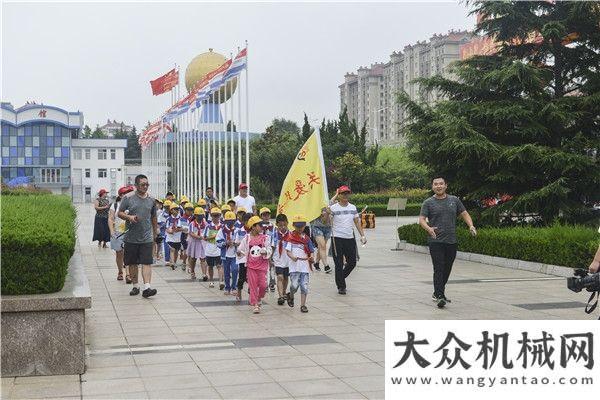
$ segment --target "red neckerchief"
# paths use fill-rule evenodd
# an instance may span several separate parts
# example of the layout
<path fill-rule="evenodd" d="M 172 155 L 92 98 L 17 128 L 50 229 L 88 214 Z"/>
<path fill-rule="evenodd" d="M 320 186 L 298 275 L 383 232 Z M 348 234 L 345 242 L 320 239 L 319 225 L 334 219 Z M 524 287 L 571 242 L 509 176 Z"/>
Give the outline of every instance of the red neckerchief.
<path fill-rule="evenodd" d="M 295 231 L 293 231 L 287 235 L 286 240 L 292 243 L 297 244 L 302 244 L 307 257 L 310 257 L 311 253 L 308 245 L 309 241 L 310 240 L 308 236 L 302 233 L 299 234 Z"/>
<path fill-rule="evenodd" d="M 268 225 L 262 225 L 263 231 L 264 235 L 265 234 L 269 231 L 272 231 L 274 229 L 274 225 L 270 222 L 268 222 Z"/>
<path fill-rule="evenodd" d="M 229 241 L 231 240 L 231 234 L 233 231 L 234 230 L 232 226 L 231 230 L 227 225 L 228 224 L 223 224 L 223 225 L 222 229 L 226 236 L 226 240 Z"/>
<path fill-rule="evenodd" d="M 194 219 L 191 223 L 196 229 L 196 230 L 200 235 L 200 231 L 205 227 L 205 224 L 204 223 L 200 224 L 199 225 L 198 220 Z M 203 220 L 202 222 L 204 222 Z"/>
<path fill-rule="evenodd" d="M 280 255 L 282 254 L 283 246 L 283 239 L 290 233 L 289 230 L 286 230 L 285 233 L 283 233 L 278 229 L 276 230 L 277 234 L 278 246 L 278 250 Z"/>
<path fill-rule="evenodd" d="M 179 217 L 173 218 L 175 217 L 171 217 L 172 221 L 173 221 L 172 228 L 173 229 L 177 227 L 178 222 L 180 218 Z"/>

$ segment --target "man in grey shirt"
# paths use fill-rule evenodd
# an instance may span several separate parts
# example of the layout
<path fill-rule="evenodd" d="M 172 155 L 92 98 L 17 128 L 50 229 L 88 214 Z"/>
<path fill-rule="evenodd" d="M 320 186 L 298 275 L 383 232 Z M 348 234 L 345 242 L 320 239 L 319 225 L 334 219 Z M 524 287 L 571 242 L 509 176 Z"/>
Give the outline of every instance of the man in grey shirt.
<path fill-rule="evenodd" d="M 157 290 L 151 288 L 151 266 L 153 262 L 153 244 L 158 231 L 155 200 L 148 193 L 148 178 L 144 175 L 138 175 L 135 179 L 135 191 L 122 199 L 117 216 L 126 221 L 126 232 L 124 236 L 124 263 L 130 267 L 130 275 L 134 285 L 129 295 L 137 295 L 140 291 L 138 281 L 138 265 L 142 264 L 142 274 L 144 285 L 143 297 L 147 298 L 155 295 Z"/>
<path fill-rule="evenodd" d="M 449 278 L 456 255 L 457 249 L 456 224 L 457 217 L 461 216 L 468 226 L 470 231 L 474 237 L 477 233 L 471 217 L 458 197 L 446 194 L 447 186 L 444 178 L 438 177 L 432 180 L 432 188 L 434 195 L 423 202 L 420 213 L 419 224 L 429 234 L 428 243 L 434 271 L 433 278 L 434 289 L 432 300 L 436 302 L 438 307 L 443 308 L 449 301 L 445 295 L 445 286 Z"/>

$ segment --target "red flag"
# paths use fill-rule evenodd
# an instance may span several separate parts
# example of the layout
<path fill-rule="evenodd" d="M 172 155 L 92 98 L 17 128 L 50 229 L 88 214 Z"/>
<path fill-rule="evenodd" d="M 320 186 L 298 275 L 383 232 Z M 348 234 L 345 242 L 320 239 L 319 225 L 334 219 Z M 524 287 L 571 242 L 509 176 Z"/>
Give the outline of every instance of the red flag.
<path fill-rule="evenodd" d="M 170 71 L 162 76 L 154 80 L 150 81 L 151 86 L 153 95 L 159 95 L 168 91 L 178 84 L 179 75 L 177 70 L 175 68 Z"/>

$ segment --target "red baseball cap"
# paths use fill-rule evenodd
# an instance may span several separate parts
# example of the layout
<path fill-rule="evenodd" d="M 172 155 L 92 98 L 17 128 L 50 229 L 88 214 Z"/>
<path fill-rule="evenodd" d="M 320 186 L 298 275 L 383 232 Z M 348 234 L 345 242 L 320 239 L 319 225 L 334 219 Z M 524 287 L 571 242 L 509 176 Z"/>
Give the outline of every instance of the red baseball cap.
<path fill-rule="evenodd" d="M 244 189 L 248 188 L 248 185 L 245 183 L 243 182 L 239 184 L 239 189 Z"/>
<path fill-rule="evenodd" d="M 100 195 L 98 196 L 102 196 L 106 193 L 107 193 L 109 192 L 105 189 L 104 188 L 100 189 L 98 193 Z"/>
<path fill-rule="evenodd" d="M 341 185 L 337 190 L 338 193 L 342 193 L 346 192 L 351 193 L 351 191 L 349 187 L 345 185 Z"/>
<path fill-rule="evenodd" d="M 126 186 L 124 186 L 120 188 L 119 187 L 118 194 L 120 196 L 122 196 L 134 190 L 134 187 L 130 185 Z"/>

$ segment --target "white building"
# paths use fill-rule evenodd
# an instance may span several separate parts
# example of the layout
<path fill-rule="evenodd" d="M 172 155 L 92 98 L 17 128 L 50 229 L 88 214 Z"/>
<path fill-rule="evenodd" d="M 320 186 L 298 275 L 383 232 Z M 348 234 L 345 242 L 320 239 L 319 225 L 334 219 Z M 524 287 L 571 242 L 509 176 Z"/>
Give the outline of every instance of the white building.
<path fill-rule="evenodd" d="M 122 122 L 118 122 L 115 120 L 112 121 L 108 119 L 106 124 L 99 127 L 102 132 L 110 138 L 113 138 L 115 134 L 121 131 L 128 134 L 132 131 L 133 127 Z"/>
<path fill-rule="evenodd" d="M 423 93 L 414 79 L 441 75 L 448 78 L 455 78 L 448 72 L 448 67 L 451 62 L 460 59 L 460 47 L 476 37 L 473 33 L 466 31 L 450 31 L 446 34 L 434 34 L 429 41 L 419 41 L 415 44 L 405 46 L 403 50 L 391 53 L 389 62 L 373 64 L 369 67 L 360 67 L 356 73 L 346 73 L 343 84 L 339 85 L 341 110 L 347 108 L 349 120 L 355 120 L 359 131 L 364 125 L 368 131 L 367 140 L 369 144 L 403 144 L 404 138 L 401 130 L 405 117 L 405 112 L 397 102 L 398 92 L 405 91 L 411 100 L 431 103 L 437 101 L 440 97 L 438 93 Z"/>
<path fill-rule="evenodd" d="M 123 178 L 122 169 L 124 165 L 124 151 L 127 146 L 127 139 L 72 139 L 71 164 L 72 190 L 73 202 L 92 202 L 97 196 L 98 191 L 103 188 L 109 191 L 111 197 L 116 196 L 118 188 L 125 184 Z"/>

